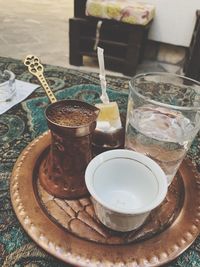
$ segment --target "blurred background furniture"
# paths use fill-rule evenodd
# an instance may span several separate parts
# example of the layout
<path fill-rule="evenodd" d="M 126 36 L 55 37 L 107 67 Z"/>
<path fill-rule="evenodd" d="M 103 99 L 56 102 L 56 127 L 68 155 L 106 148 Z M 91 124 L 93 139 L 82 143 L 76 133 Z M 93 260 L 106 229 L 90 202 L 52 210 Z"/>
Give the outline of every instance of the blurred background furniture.
<path fill-rule="evenodd" d="M 97 25 L 99 20 L 103 22 L 99 30 L 99 37 L 98 46 L 104 48 L 105 68 L 112 70 L 117 71 L 129 76 L 134 75 L 137 69 L 138 64 L 142 61 L 144 52 L 145 45 L 147 38 L 148 32 L 152 22 L 151 21 L 145 25 L 131 24 L 111 19 L 111 20 L 94 17 L 85 15 L 86 4 L 86 0 L 74 0 L 74 17 L 69 19 L 69 48 L 70 52 L 69 59 L 71 65 L 80 66 L 84 64 L 83 59 L 84 56 L 95 57 L 97 56 L 94 47 L 96 40 Z"/>
<path fill-rule="evenodd" d="M 199 81 L 200 81 L 200 10 L 197 10 L 196 15 L 196 22 L 192 37 L 190 45 L 188 49 L 187 50 L 184 66 L 184 70 L 185 76 L 195 79 Z"/>

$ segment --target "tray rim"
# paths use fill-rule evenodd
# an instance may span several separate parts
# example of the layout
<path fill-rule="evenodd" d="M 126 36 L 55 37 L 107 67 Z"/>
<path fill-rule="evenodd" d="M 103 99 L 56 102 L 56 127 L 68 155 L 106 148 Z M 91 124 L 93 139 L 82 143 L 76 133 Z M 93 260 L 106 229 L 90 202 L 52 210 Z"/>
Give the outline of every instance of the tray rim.
<path fill-rule="evenodd" d="M 16 215 L 21 225 L 30 237 L 41 247 L 46 251 L 60 260 L 74 265 L 95 267 L 106 266 L 112 267 L 127 266 L 158 266 L 168 263 L 177 257 L 187 249 L 194 241 L 200 232 L 200 176 L 192 163 L 188 160 L 184 160 L 179 170 L 181 176 L 183 180 L 185 191 L 185 197 L 182 209 L 172 225 L 158 235 L 150 239 L 135 243 L 124 245 L 105 245 L 82 239 L 61 228 L 52 221 L 41 208 L 34 191 L 33 178 L 33 170 L 39 156 L 50 143 L 51 139 L 50 131 L 46 131 L 41 135 L 36 138 L 29 144 L 24 149 L 19 156 L 15 164 L 11 175 L 10 188 L 11 201 Z M 26 189 L 30 189 L 27 195 Z M 192 208 L 190 204 L 193 200 Z M 47 225 L 49 230 L 47 232 Z"/>

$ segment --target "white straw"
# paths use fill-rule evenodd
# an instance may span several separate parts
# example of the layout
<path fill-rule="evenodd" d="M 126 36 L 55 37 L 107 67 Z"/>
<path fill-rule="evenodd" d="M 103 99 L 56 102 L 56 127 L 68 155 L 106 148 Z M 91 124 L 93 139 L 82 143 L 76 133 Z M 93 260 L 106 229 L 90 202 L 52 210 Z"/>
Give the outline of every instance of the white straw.
<path fill-rule="evenodd" d="M 109 99 L 106 91 L 106 83 L 105 74 L 104 57 L 104 49 L 103 49 L 99 47 L 97 47 L 98 62 L 99 62 L 100 73 L 99 76 L 101 84 L 102 94 L 100 97 L 101 101 L 105 104 L 108 104 L 109 103 Z"/>

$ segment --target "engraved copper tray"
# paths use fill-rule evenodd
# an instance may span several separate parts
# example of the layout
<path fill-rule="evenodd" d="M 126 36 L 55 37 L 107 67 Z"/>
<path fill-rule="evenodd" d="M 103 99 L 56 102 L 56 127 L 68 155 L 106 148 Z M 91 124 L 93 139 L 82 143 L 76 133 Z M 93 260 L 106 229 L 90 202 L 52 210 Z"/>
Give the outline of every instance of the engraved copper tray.
<path fill-rule="evenodd" d="M 51 141 L 49 132 L 46 132 L 31 142 L 23 151 L 15 164 L 11 178 L 10 188 L 12 205 L 21 224 L 30 237 L 40 246 L 49 253 L 64 261 L 75 265 L 97 267 L 110 266 L 159 266 L 173 260 L 190 246 L 200 232 L 200 177 L 191 162 L 185 160 L 181 166 L 177 175 L 169 189 L 167 197 L 160 207 L 154 210 L 144 226 L 136 231 L 125 233 L 120 233 L 112 231 L 103 226 L 96 218 L 89 196 L 78 200 L 72 201 L 62 200 L 51 196 L 40 186 L 37 173 L 38 167 L 44 159 Z"/>

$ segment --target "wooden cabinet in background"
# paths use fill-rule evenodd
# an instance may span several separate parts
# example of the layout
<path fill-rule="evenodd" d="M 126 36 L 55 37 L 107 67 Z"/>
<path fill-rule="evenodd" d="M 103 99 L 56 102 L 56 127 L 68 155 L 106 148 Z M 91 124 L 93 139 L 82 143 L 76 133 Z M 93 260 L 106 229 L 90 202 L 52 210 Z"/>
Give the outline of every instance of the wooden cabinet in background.
<path fill-rule="evenodd" d="M 102 20 L 98 45 L 104 49 L 105 68 L 108 69 L 121 72 L 125 75 L 131 76 L 135 74 L 138 63 L 142 61 L 146 41 L 151 22 L 145 26 L 141 25 L 134 25 L 117 21 L 91 17 L 92 16 L 85 16 L 85 0 L 74 0 L 74 18 L 69 19 L 69 38 L 70 42 L 69 46 L 70 50 L 70 64 L 78 66 L 83 65 L 83 56 L 97 57 L 96 51 L 94 49 L 94 45 L 96 41 L 96 30 L 98 21 Z"/>

